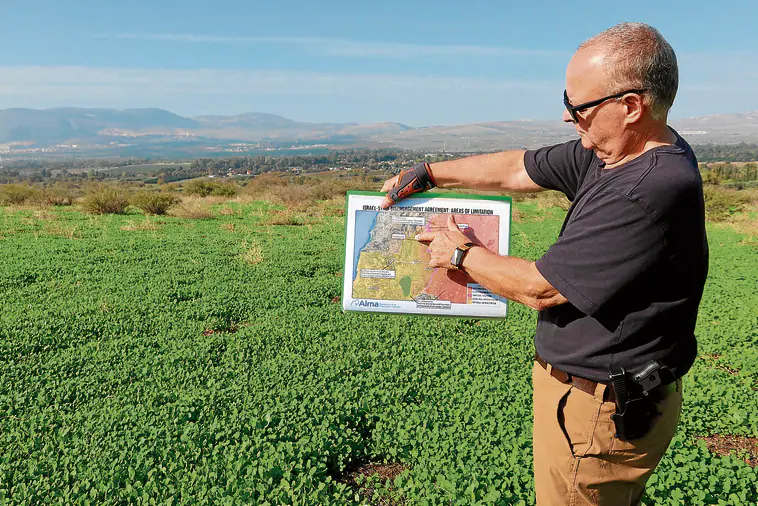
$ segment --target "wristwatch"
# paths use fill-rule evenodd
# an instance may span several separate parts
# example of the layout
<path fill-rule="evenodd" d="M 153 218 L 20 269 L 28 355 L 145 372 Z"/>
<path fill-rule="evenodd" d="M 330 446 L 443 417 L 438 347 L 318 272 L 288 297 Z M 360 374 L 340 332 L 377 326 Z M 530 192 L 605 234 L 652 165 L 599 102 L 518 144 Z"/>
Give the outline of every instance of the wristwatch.
<path fill-rule="evenodd" d="M 468 252 L 472 247 L 477 246 L 474 242 L 468 242 L 463 245 L 456 248 L 453 253 L 450 262 L 455 270 L 463 270 L 462 264 L 464 259 Z"/>

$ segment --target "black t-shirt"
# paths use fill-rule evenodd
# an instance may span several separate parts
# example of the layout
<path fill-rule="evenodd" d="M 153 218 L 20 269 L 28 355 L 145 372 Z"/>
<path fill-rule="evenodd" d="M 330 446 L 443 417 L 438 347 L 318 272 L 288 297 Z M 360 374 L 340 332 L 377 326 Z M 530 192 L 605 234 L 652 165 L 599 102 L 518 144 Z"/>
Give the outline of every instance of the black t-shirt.
<path fill-rule="evenodd" d="M 705 229 L 702 184 L 695 157 L 689 145 L 676 133 L 677 144 L 651 149 L 632 161 L 610 169 L 590 150 L 585 149 L 579 140 L 526 152 L 525 162 L 528 175 L 538 186 L 563 192 L 572 202 L 558 239 L 536 263 L 537 269 L 569 302 L 540 311 L 535 339 L 536 350 L 545 360 L 566 372 L 589 379 L 607 382 L 610 369 L 637 367 L 654 359 L 674 369 L 677 376 L 685 374 L 696 358 L 695 323 L 708 269 L 708 248 Z"/>

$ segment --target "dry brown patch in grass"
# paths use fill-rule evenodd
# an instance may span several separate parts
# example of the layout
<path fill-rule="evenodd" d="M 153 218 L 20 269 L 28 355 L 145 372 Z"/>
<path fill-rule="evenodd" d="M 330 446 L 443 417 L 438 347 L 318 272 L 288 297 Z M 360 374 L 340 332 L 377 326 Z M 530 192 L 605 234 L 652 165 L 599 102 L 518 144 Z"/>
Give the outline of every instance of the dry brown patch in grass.
<path fill-rule="evenodd" d="M 696 438 L 705 442 L 710 451 L 720 456 L 725 456 L 734 453 L 745 455 L 744 460 L 747 464 L 754 468 L 758 465 L 758 438 L 732 435 L 723 435 L 716 434 L 709 436 L 697 436 Z"/>
<path fill-rule="evenodd" d="M 734 215 L 728 219 L 725 223 L 735 231 L 746 236 L 745 242 L 749 244 L 758 245 L 758 192 L 753 192 L 750 202 L 745 206 L 745 211 Z"/>
<path fill-rule="evenodd" d="M 203 331 L 202 335 L 206 337 L 214 334 L 229 333 L 236 333 L 239 329 L 239 327 L 235 325 L 220 329 L 216 329 L 208 328 Z"/>
<path fill-rule="evenodd" d="M 716 353 L 714 354 L 701 355 L 698 357 L 708 362 L 707 367 L 712 368 L 719 369 L 727 372 L 732 375 L 738 375 L 740 370 L 736 370 L 727 363 L 720 360 L 723 355 Z"/>
<path fill-rule="evenodd" d="M 537 199 L 538 193 L 512 192 L 507 192 L 504 194 L 499 192 L 471 191 L 466 190 L 467 193 L 480 194 L 502 196 L 502 195 L 507 196 L 511 198 L 512 202 L 522 202 L 533 201 Z"/>
<path fill-rule="evenodd" d="M 36 219 L 42 221 L 57 221 L 59 218 L 57 214 L 47 209 L 44 208 L 33 211 L 33 214 Z"/>
<path fill-rule="evenodd" d="M 128 231 L 153 231 L 158 230 L 159 227 L 158 224 L 147 218 L 143 220 L 138 222 L 133 220 L 127 220 L 127 225 L 120 227 L 121 230 Z"/>
<path fill-rule="evenodd" d="M 39 211 L 44 211 L 49 209 L 49 206 L 43 204 L 38 202 L 25 202 L 27 203 L 8 205 L 4 206 L 7 213 L 12 214 L 16 214 L 22 212 L 27 212 L 32 211 L 33 213 Z"/>
<path fill-rule="evenodd" d="M 213 213 L 210 209 L 210 203 L 199 198 L 187 198 L 179 205 L 171 209 L 168 213 L 171 216 L 188 219 L 209 219 L 214 217 Z"/>
<path fill-rule="evenodd" d="M 234 198 L 228 201 L 239 204 L 248 204 L 252 202 L 260 200 L 257 196 L 249 194 L 241 193 Z"/>
<path fill-rule="evenodd" d="M 72 240 L 81 236 L 79 229 L 74 225 L 68 225 L 60 223 L 50 223 L 45 225 L 45 233 L 51 235 L 64 237 Z"/>
<path fill-rule="evenodd" d="M 511 209 L 511 216 L 512 222 L 517 223 L 521 223 L 523 220 L 523 213 L 518 209 L 514 206 L 512 206 Z"/>
<path fill-rule="evenodd" d="M 519 239 L 520 241 L 524 246 L 528 248 L 532 246 L 533 246 L 533 242 L 525 232 L 521 231 L 519 233 Z"/>
<path fill-rule="evenodd" d="M 297 226 L 303 226 L 306 222 L 305 217 L 300 213 L 295 212 L 292 210 L 288 209 L 283 211 L 271 211 L 265 215 L 261 224 L 264 225 L 274 225 Z"/>
<path fill-rule="evenodd" d="M 379 463 L 362 463 L 352 468 L 348 468 L 343 475 L 336 478 L 336 481 L 346 484 L 356 489 L 360 495 L 364 497 L 372 504 L 383 506 L 395 506 L 405 503 L 377 494 L 372 482 L 378 481 L 382 483 L 390 482 L 388 489 L 391 492 L 393 488 L 392 484 L 397 476 L 407 469 L 404 465 L 397 463 L 377 464 Z"/>
<path fill-rule="evenodd" d="M 232 223 L 225 223 L 220 225 L 220 229 L 230 232 L 235 232 L 235 225 Z"/>
<path fill-rule="evenodd" d="M 346 199 L 344 195 L 317 202 L 313 214 L 320 217 L 333 216 L 343 216 L 345 212 Z"/>
<path fill-rule="evenodd" d="M 235 209 L 229 206 L 223 206 L 218 211 L 220 215 L 231 216 L 241 215 L 241 210 Z"/>
<path fill-rule="evenodd" d="M 555 191 L 547 191 L 545 192 L 541 192 L 537 194 L 537 202 L 540 209 L 545 209 L 553 207 L 558 207 L 565 211 L 569 209 L 571 203 L 562 193 Z"/>
<path fill-rule="evenodd" d="M 208 204 L 213 205 L 218 205 L 227 203 L 233 197 L 225 196 L 210 196 L 206 197 L 196 197 L 197 199 L 201 199 Z"/>
<path fill-rule="evenodd" d="M 244 262 L 251 265 L 256 265 L 260 263 L 264 260 L 262 249 L 259 245 L 252 243 L 252 244 L 243 241 L 242 246 L 243 252 L 238 255 L 238 258 Z"/>

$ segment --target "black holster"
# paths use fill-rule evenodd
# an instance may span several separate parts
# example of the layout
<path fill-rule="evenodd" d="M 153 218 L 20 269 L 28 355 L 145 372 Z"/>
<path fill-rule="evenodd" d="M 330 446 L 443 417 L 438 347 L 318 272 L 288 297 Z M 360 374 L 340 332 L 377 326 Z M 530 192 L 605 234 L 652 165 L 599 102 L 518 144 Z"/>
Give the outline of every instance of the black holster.
<path fill-rule="evenodd" d="M 611 417 L 615 424 L 616 430 L 615 436 L 622 441 L 630 441 L 641 438 L 650 430 L 654 418 L 659 415 L 656 404 L 660 399 L 660 386 L 670 383 L 675 380 L 673 373 L 666 367 L 661 365 L 656 361 L 650 361 L 639 368 L 627 371 L 623 368 L 609 375 L 610 382 L 613 386 L 616 396 L 616 413 Z"/>

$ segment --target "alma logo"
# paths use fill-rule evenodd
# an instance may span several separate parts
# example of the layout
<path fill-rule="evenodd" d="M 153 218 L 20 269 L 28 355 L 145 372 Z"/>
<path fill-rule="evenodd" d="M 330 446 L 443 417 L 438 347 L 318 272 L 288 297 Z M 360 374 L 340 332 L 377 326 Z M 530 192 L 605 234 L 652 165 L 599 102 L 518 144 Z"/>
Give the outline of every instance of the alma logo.
<path fill-rule="evenodd" d="M 379 307 L 379 303 L 370 301 L 363 300 L 359 300 L 357 305 L 360 307 Z"/>

